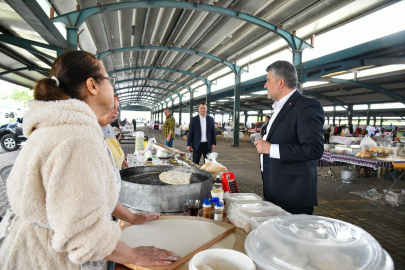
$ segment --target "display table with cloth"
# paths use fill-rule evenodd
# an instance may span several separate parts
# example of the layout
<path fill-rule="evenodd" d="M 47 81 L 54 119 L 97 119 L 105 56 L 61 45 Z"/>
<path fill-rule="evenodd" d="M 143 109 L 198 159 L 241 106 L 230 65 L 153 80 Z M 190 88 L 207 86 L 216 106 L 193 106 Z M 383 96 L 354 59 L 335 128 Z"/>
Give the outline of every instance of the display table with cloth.
<path fill-rule="evenodd" d="M 224 134 L 224 138 L 225 136 L 226 140 L 229 138 L 233 138 L 233 131 L 225 131 Z M 239 132 L 239 138 L 243 138 L 244 136 L 245 135 L 241 132 Z"/>
<path fill-rule="evenodd" d="M 392 170 L 395 169 L 401 169 L 405 168 L 405 158 L 396 156 L 381 157 L 365 158 L 357 157 L 353 155 L 342 153 L 328 151 L 324 151 L 323 156 L 319 159 L 317 163 L 318 167 L 329 167 L 331 172 L 338 181 L 340 179 L 333 170 L 331 166 L 343 166 L 348 165 L 354 169 L 353 174 L 359 172 L 362 167 L 368 167 L 376 170 L 380 167 L 383 168 L 387 168 L 390 175 L 394 181 L 394 182 L 381 198 L 374 206 L 377 206 L 380 201 L 385 198 L 386 194 L 392 189 L 397 182 L 398 182 L 404 187 L 400 180 L 402 174 L 397 178 L 393 175 Z M 342 182 L 342 183 L 339 187 L 335 192 L 350 182 Z M 368 185 L 366 179 L 362 178 L 369 191 L 371 189 Z M 359 166 L 355 169 L 354 166 Z"/>
<path fill-rule="evenodd" d="M 330 136 L 329 141 L 329 143 L 333 143 L 342 144 L 348 145 L 348 146 L 352 144 L 352 142 L 354 142 L 362 140 L 362 137 L 352 137 L 334 136 Z"/>

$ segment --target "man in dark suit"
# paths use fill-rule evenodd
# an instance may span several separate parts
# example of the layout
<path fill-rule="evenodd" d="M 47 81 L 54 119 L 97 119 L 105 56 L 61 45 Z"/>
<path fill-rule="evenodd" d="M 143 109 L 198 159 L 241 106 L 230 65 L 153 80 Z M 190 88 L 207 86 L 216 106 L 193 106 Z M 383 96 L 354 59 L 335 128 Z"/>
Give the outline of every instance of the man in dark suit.
<path fill-rule="evenodd" d="M 269 122 L 271 117 L 270 115 L 266 115 L 266 121 L 263 123 L 261 128 L 260 129 L 260 134 L 262 138 L 266 133 L 267 127 L 267 126 Z"/>
<path fill-rule="evenodd" d="M 296 90 L 298 82 L 296 70 L 292 64 L 286 61 L 277 61 L 267 68 L 267 81 L 264 87 L 268 90 L 268 98 L 275 101 L 273 105 L 274 112 L 267 126 L 267 131 L 262 140 L 254 142 L 257 150 L 261 156 L 261 161 L 263 176 L 264 199 L 273 203 L 293 214 L 312 214 L 314 206 L 318 205 L 317 194 L 317 160 L 323 155 L 323 135 L 324 113 L 323 107 L 318 100 L 306 97 Z"/>
<path fill-rule="evenodd" d="M 189 129 L 189 133 L 187 143 L 187 148 L 189 151 L 193 151 L 193 161 L 195 164 L 199 164 L 202 155 L 206 158 L 207 154 L 211 152 L 215 148 L 216 144 L 215 127 L 214 119 L 208 115 L 206 115 L 207 107 L 205 103 L 199 103 L 199 115 L 191 118 Z"/>
<path fill-rule="evenodd" d="M 137 125 L 136 120 L 135 118 L 132 120 L 133 126 L 134 131 L 136 131 L 136 123 Z"/>

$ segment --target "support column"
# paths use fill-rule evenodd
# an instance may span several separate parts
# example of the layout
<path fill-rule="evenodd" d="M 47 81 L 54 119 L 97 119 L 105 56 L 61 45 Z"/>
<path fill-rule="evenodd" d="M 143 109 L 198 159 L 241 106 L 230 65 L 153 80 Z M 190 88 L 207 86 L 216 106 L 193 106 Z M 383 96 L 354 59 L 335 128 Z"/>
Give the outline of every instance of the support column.
<path fill-rule="evenodd" d="M 68 27 L 66 28 L 67 32 L 67 49 L 68 51 L 73 50 L 77 50 L 78 45 L 77 38 L 78 32 L 78 28 L 70 27 Z"/>
<path fill-rule="evenodd" d="M 246 111 L 244 111 L 245 121 L 245 128 L 247 125 L 248 112 Z"/>
<path fill-rule="evenodd" d="M 211 86 L 207 86 L 207 94 L 206 98 L 207 112 L 206 114 L 209 115 L 211 110 L 210 111 L 211 99 L 212 95 L 211 94 Z"/>
<path fill-rule="evenodd" d="M 336 106 L 333 106 L 333 126 L 335 126 L 336 114 Z"/>
<path fill-rule="evenodd" d="M 374 121 L 373 126 L 376 126 L 376 116 L 374 116 Z"/>
<path fill-rule="evenodd" d="M 353 111 L 353 105 L 351 104 L 352 105 L 348 105 L 348 124 L 349 126 L 352 125 Z"/>
<path fill-rule="evenodd" d="M 233 120 L 234 124 L 233 133 L 233 142 L 232 146 L 236 147 L 239 146 L 239 132 L 240 112 L 240 105 L 241 85 L 241 75 L 239 74 L 235 74 L 235 78 L 234 97 L 234 105 Z"/>
<path fill-rule="evenodd" d="M 370 104 L 368 104 L 367 112 L 367 116 L 366 125 L 369 126 L 370 122 Z"/>
<path fill-rule="evenodd" d="M 383 125 L 383 118 L 382 115 L 380 119 L 381 124 L 381 128 L 382 130 Z M 380 131 L 381 131 L 381 130 L 380 130 Z"/>
<path fill-rule="evenodd" d="M 171 107 L 171 111 L 173 115 L 174 118 L 174 106 L 173 101 L 172 99 Z"/>
<path fill-rule="evenodd" d="M 260 121 L 265 121 L 263 120 L 264 118 L 264 114 L 262 109 L 260 112 Z"/>
<path fill-rule="evenodd" d="M 193 105 L 194 107 L 193 102 L 193 92 L 190 92 L 189 108 L 190 120 L 190 124 L 191 122 L 191 120 L 193 116 Z"/>
<path fill-rule="evenodd" d="M 179 124 L 182 125 L 182 96 L 180 96 L 179 101 Z"/>
<path fill-rule="evenodd" d="M 164 123 L 164 118 L 165 120 L 164 115 L 164 107 L 162 103 L 161 105 L 162 107 L 161 112 L 161 116 L 162 116 L 161 120 L 162 118 L 161 123 Z"/>
<path fill-rule="evenodd" d="M 221 127 L 223 125 L 224 121 L 224 114 L 222 114 L 222 118 Z"/>
<path fill-rule="evenodd" d="M 293 64 L 295 67 L 297 71 L 298 81 L 301 85 L 303 81 L 302 76 L 302 51 L 293 51 Z"/>

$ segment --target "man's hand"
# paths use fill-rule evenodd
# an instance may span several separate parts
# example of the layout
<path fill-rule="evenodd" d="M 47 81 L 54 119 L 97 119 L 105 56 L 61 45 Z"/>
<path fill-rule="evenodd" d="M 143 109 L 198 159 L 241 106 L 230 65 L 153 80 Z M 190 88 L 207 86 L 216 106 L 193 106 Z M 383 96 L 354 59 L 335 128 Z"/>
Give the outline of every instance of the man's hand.
<path fill-rule="evenodd" d="M 255 141 L 254 144 L 255 145 L 257 150 L 259 154 L 270 154 L 270 150 L 271 144 L 268 142 L 264 140 L 258 140 L 260 141 Z"/>
<path fill-rule="evenodd" d="M 213 150 L 216 146 L 217 145 L 211 145 L 211 150 Z"/>
<path fill-rule="evenodd" d="M 194 151 L 192 147 L 191 146 L 187 146 L 187 149 L 190 151 Z"/>
<path fill-rule="evenodd" d="M 166 142 L 170 142 L 171 138 L 171 136 L 168 136 L 166 140 L 168 141 Z"/>
<path fill-rule="evenodd" d="M 143 224 L 144 223 L 158 218 L 160 215 L 157 213 L 146 211 L 142 211 L 144 212 L 137 213 L 133 213 L 133 215 L 131 219 L 131 223 L 135 225 Z"/>

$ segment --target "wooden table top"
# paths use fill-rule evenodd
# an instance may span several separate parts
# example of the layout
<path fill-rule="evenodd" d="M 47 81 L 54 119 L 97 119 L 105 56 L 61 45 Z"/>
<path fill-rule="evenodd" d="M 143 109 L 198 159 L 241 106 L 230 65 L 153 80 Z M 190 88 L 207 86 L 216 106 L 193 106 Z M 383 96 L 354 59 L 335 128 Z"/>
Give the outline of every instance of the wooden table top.
<path fill-rule="evenodd" d="M 225 222 L 229 220 L 225 218 L 223 222 L 215 221 L 211 219 L 207 219 L 199 217 L 183 216 L 171 215 L 166 216 L 160 216 L 159 219 L 175 219 L 194 220 L 198 220 L 211 222 L 216 224 L 222 227 L 227 230 L 233 226 L 230 222 Z M 242 229 L 237 228 L 233 233 L 236 239 L 234 245 L 233 250 L 241 252 L 246 254 L 244 247 L 244 243 L 247 235 Z M 163 266 L 153 267 L 143 267 L 136 266 L 136 270 L 164 270 L 168 268 Z M 189 270 L 188 262 L 177 268 L 180 270 Z M 121 228 L 123 230 L 133 225 L 128 223 L 122 223 Z M 131 265 L 125 265 L 131 269 L 135 269 L 135 266 Z M 127 268 L 114 268 L 117 269 L 123 270 Z"/>

